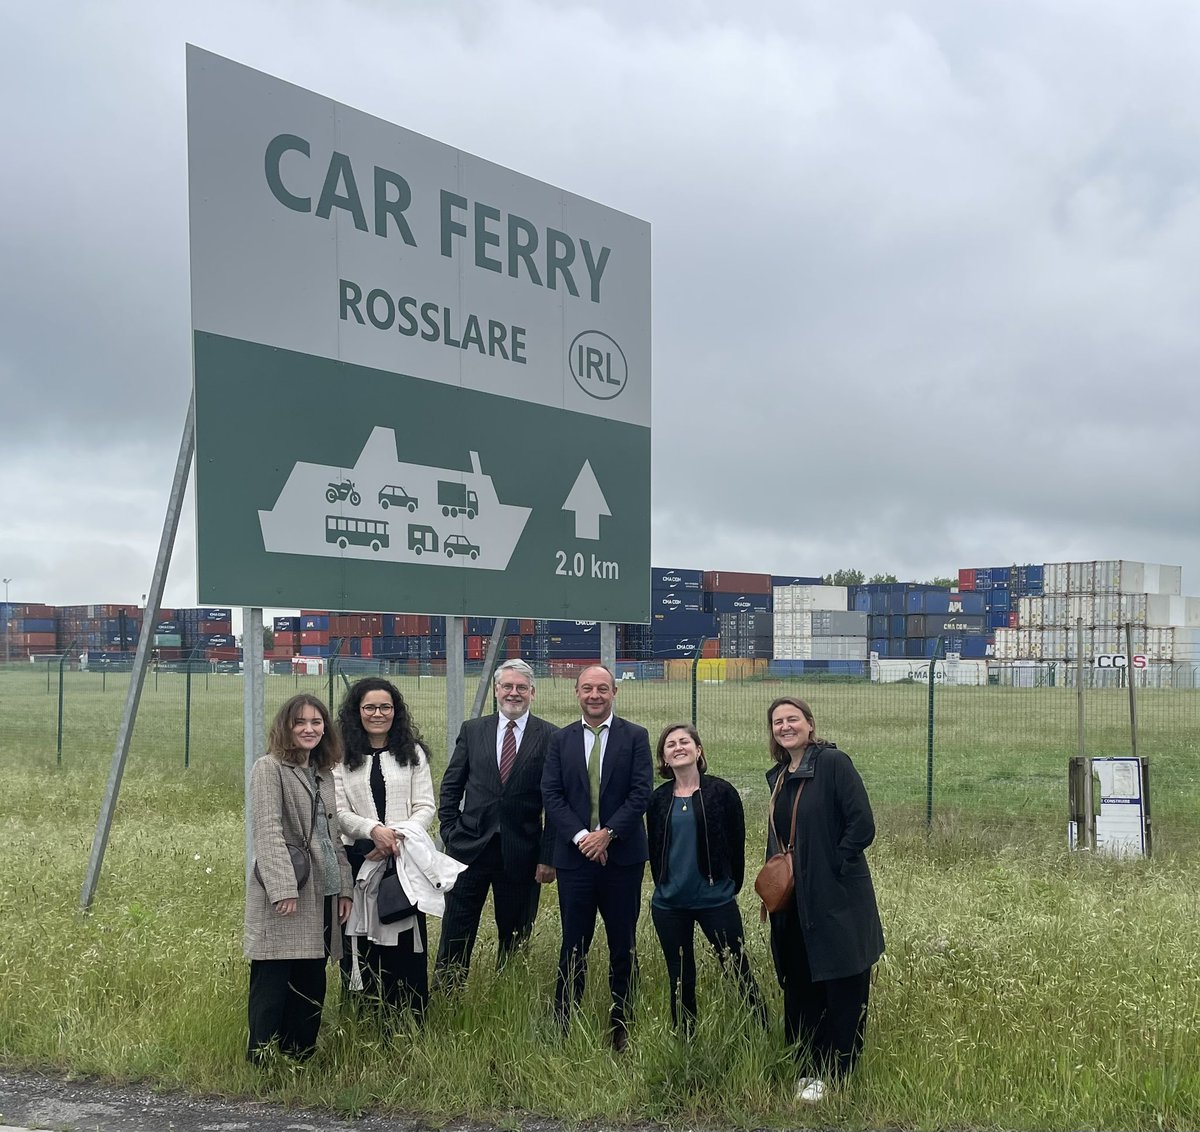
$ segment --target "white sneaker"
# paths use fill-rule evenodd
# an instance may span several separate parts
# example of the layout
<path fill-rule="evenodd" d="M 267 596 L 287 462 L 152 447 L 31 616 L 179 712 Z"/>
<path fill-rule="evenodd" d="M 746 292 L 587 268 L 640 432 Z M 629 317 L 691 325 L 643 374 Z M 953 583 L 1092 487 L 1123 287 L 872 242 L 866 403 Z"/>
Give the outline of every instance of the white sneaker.
<path fill-rule="evenodd" d="M 803 1103 L 812 1104 L 819 1104 L 824 1100 L 828 1088 L 820 1078 L 802 1077 L 797 1080 L 795 1092 L 795 1099 Z"/>

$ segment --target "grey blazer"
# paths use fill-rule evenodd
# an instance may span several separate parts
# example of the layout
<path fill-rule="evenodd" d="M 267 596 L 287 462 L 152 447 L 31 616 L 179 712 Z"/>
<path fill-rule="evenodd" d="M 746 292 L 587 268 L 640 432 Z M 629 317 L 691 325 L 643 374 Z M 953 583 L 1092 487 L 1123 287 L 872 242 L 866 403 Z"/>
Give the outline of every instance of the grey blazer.
<path fill-rule="evenodd" d="M 251 877 L 246 885 L 244 953 L 250 959 L 322 958 L 325 954 L 324 933 L 324 879 L 320 853 L 310 844 L 310 880 L 298 894 L 294 871 L 285 845 L 305 843 L 312 815 L 312 794 L 305 770 L 286 765 L 270 754 L 256 761 L 251 771 L 249 803 L 256 858 L 264 884 Z M 319 807 L 323 806 L 332 830 L 337 830 L 334 784 L 331 771 L 318 772 Z M 339 869 L 339 895 L 349 897 L 353 891 L 350 870 L 340 838 L 332 838 Z M 275 912 L 273 904 L 287 898 L 298 898 L 296 914 L 284 917 Z M 339 953 L 340 932 L 332 932 L 334 955 Z"/>

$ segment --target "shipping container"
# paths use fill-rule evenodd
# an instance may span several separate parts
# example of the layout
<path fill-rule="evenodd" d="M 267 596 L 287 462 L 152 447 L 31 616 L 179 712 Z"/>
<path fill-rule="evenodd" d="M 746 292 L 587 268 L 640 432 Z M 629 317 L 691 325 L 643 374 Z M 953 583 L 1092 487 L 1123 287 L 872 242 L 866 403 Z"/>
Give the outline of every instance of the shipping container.
<path fill-rule="evenodd" d="M 815 610 L 810 613 L 812 636 L 828 636 L 867 637 L 869 628 L 869 615 L 860 611 Z"/>
<path fill-rule="evenodd" d="M 976 569 L 959 569 L 958 574 L 958 589 L 961 591 L 972 591 L 976 589 Z"/>
<path fill-rule="evenodd" d="M 824 637 L 781 637 L 776 635 L 774 642 L 774 659 L 852 659 L 865 660 L 867 653 L 867 640 L 866 636 Z"/>
<path fill-rule="evenodd" d="M 671 591 L 651 591 L 651 614 L 703 613 L 703 592 L 699 590 L 680 590 Z"/>
<path fill-rule="evenodd" d="M 771 583 L 772 589 L 796 586 L 823 586 L 823 578 L 819 576 L 771 576 Z"/>
<path fill-rule="evenodd" d="M 848 587 L 842 586 L 808 585 L 796 585 L 777 587 L 772 590 L 772 604 L 774 613 L 822 609 L 843 611 L 850 608 Z"/>
<path fill-rule="evenodd" d="M 767 574 L 721 571 L 704 571 L 703 576 L 703 589 L 709 593 L 771 594 L 771 576 Z"/>
<path fill-rule="evenodd" d="M 704 611 L 712 613 L 730 613 L 751 612 L 770 613 L 772 609 L 771 593 L 729 592 L 711 592 L 705 591 L 703 595 L 704 601 Z"/>
<path fill-rule="evenodd" d="M 702 590 L 704 573 L 699 570 L 692 570 L 651 566 L 651 590 Z"/>
<path fill-rule="evenodd" d="M 906 635 L 910 637 L 925 637 L 934 638 L 951 634 L 960 634 L 967 635 L 985 633 L 987 629 L 985 615 L 942 614 L 938 615 L 928 614 L 926 615 L 909 615 L 906 619 Z"/>
<path fill-rule="evenodd" d="M 911 590 L 906 595 L 906 605 L 905 612 L 909 614 L 942 614 L 949 613 L 984 614 L 986 605 L 985 594 L 981 592 L 965 591 L 953 591 L 946 589 L 935 590 Z"/>

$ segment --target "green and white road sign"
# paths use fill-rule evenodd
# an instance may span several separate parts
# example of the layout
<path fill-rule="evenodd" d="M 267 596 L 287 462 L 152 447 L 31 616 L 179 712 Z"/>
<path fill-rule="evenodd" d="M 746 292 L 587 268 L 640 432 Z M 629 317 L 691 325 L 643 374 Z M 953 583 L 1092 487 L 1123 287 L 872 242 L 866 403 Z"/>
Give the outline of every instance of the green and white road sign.
<path fill-rule="evenodd" d="M 650 249 L 648 224 L 189 46 L 188 93 L 199 598 L 208 603 L 628 621 L 649 618 Z"/>

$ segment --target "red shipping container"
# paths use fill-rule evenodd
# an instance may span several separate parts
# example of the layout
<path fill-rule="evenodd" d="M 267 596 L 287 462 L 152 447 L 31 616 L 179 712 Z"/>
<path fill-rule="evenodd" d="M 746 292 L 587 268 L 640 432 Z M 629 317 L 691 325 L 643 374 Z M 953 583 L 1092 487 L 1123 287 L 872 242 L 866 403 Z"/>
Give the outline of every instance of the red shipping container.
<path fill-rule="evenodd" d="M 1009 613 L 1009 628 L 1019 628 L 1019 614 L 1016 610 Z"/>
<path fill-rule="evenodd" d="M 51 651 L 55 648 L 57 636 L 54 632 L 48 633 L 9 633 L 8 638 L 13 647 L 32 649 L 36 651 Z"/>
<path fill-rule="evenodd" d="M 515 634 L 506 636 L 505 640 L 506 656 L 510 658 L 520 656 L 520 636 Z"/>
<path fill-rule="evenodd" d="M 296 654 L 296 649 L 290 645 L 281 645 L 277 642 L 272 649 L 268 651 L 267 655 L 276 658 L 289 658 Z"/>
<path fill-rule="evenodd" d="M 204 650 L 206 659 L 219 661 L 222 660 L 240 660 L 242 656 L 242 649 L 234 647 L 217 647 Z"/>
<path fill-rule="evenodd" d="M 520 619 L 518 631 L 520 635 L 532 635 L 536 633 L 535 621 L 532 619 Z"/>
<path fill-rule="evenodd" d="M 305 630 L 300 633 L 301 645 L 327 645 L 330 641 L 330 633 L 326 630 Z"/>
<path fill-rule="evenodd" d="M 771 594 L 772 590 L 771 583 L 771 575 L 754 573 L 718 571 L 705 571 L 703 575 L 703 587 L 706 592 L 719 593 Z"/>
<path fill-rule="evenodd" d="M 330 612 L 327 610 L 301 609 L 300 614 L 301 617 L 314 616 L 329 616 Z"/>
<path fill-rule="evenodd" d="M 230 631 L 230 625 L 229 621 L 202 621 L 197 623 L 196 631 L 199 635 L 228 634 Z"/>
<path fill-rule="evenodd" d="M 976 587 L 976 569 L 960 569 L 958 572 L 958 589 L 961 591 L 974 591 Z"/>
<path fill-rule="evenodd" d="M 703 658 L 718 658 L 720 655 L 720 642 L 718 638 L 709 638 L 704 642 L 701 654 Z"/>
<path fill-rule="evenodd" d="M 360 639 L 360 656 L 365 658 L 373 656 L 373 638 L 368 636 Z"/>
<path fill-rule="evenodd" d="M 466 659 L 473 660 L 482 660 L 484 651 L 483 638 L 477 635 L 471 635 L 466 638 Z"/>

